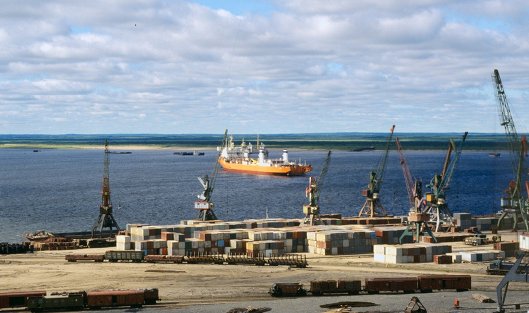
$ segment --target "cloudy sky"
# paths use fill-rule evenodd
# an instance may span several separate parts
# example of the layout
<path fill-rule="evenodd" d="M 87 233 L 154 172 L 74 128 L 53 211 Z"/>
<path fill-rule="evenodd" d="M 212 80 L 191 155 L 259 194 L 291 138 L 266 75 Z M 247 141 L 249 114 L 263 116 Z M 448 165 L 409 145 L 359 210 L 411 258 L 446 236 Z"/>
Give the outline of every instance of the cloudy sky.
<path fill-rule="evenodd" d="M 287 133 L 361 131 L 387 132 L 392 124 L 397 124 L 396 131 L 441 132 L 453 131 L 502 132 L 490 76 L 494 68 L 499 68 L 519 132 L 528 131 L 529 43 L 529 1 L 394 0 L 281 0 L 111 1 L 4 1 L 0 12 L 0 133 L 40 133 L 44 134 L 87 133 L 222 133 L 225 127 L 236 133 Z"/>

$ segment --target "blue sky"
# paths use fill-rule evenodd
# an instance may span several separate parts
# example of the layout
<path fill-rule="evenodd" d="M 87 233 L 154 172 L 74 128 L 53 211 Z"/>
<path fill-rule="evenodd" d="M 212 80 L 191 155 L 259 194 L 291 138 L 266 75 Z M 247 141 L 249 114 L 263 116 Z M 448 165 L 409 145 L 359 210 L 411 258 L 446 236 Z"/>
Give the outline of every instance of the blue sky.
<path fill-rule="evenodd" d="M 4 1 L 0 19 L 0 133 L 35 133 L 39 134 L 90 133 L 220 133 L 226 128 L 235 133 L 384 132 L 394 123 L 401 132 L 503 132 L 499 119 L 490 76 L 494 68 L 499 68 L 519 132 L 526 132 L 529 119 L 528 98 L 529 34 L 529 3 L 519 0 L 507 1 L 494 0 L 472 1 L 442 0 L 411 1 L 369 0 L 211 1 L 91 1 L 89 5 L 74 1 Z"/>

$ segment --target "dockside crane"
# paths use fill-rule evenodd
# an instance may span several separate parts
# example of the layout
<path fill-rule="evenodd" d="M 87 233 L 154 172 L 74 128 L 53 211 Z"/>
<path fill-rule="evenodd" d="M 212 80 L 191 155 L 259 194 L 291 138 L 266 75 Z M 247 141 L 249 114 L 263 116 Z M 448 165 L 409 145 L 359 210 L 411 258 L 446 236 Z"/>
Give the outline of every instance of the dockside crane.
<path fill-rule="evenodd" d="M 104 155 L 104 166 L 102 186 L 102 199 L 100 207 L 100 213 L 98 218 L 92 229 L 92 237 L 94 238 L 97 232 L 99 233 L 99 237 L 102 237 L 104 229 L 109 229 L 111 236 L 114 227 L 118 233 L 120 229 L 116 221 L 113 216 L 113 209 L 111 199 L 109 172 L 110 159 L 109 158 L 110 151 L 108 147 L 108 140 L 105 140 Z"/>
<path fill-rule="evenodd" d="M 370 180 L 368 185 L 366 189 L 362 190 L 362 196 L 366 197 L 366 200 L 359 212 L 358 217 L 370 217 L 387 216 L 387 213 L 380 200 L 379 195 L 383 181 L 383 177 L 385 170 L 390 147 L 395 127 L 395 125 L 393 125 L 388 136 L 384 153 L 381 158 L 376 169 L 370 172 Z"/>
<path fill-rule="evenodd" d="M 216 220 L 218 219 L 216 215 L 213 210 L 214 204 L 211 200 L 217 176 L 220 166 L 218 161 L 220 157 L 216 157 L 215 162 L 214 169 L 212 174 L 203 176 L 198 178 L 198 179 L 202 186 L 203 190 L 201 194 L 197 195 L 198 200 L 194 201 L 194 208 L 199 211 L 198 220 L 206 221 L 211 220 Z M 223 147 L 225 147 L 227 143 L 227 134 L 228 130 L 226 128 L 223 140 Z"/>
<path fill-rule="evenodd" d="M 420 237 L 425 233 L 431 237 L 435 243 L 437 240 L 428 225 L 428 221 L 430 220 L 430 215 L 423 211 L 425 208 L 423 199 L 422 182 L 420 179 L 413 179 L 402 149 L 398 136 L 396 139 L 396 144 L 400 159 L 400 163 L 402 168 L 410 206 L 408 217 L 408 225 L 407 227 L 399 239 L 399 242 L 402 244 L 404 238 L 408 236 L 412 236 L 416 242 L 420 242 Z"/>
<path fill-rule="evenodd" d="M 514 179 L 509 184 L 504 196 L 500 199 L 501 213 L 498 223 L 498 230 L 502 227 L 503 222 L 506 217 L 513 217 L 513 230 L 516 230 L 520 214 L 525 225 L 526 230 L 529 231 L 527 212 L 528 207 L 527 200 L 522 197 L 522 181 L 525 173 L 524 166 L 524 161 L 527 151 L 527 142 L 525 136 L 519 138 L 503 86 L 498 69 L 494 69 L 492 76 L 493 83 L 496 91 L 496 97 L 499 107 L 500 124 L 504 127 L 508 140 L 512 158 L 512 167 Z"/>
<path fill-rule="evenodd" d="M 435 231 L 439 231 L 441 228 L 441 222 L 451 226 L 452 224 L 452 214 L 446 202 L 446 190 L 449 186 L 462 151 L 463 145 L 469 132 L 465 132 L 458 146 L 451 138 L 449 144 L 449 145 L 442 168 L 441 174 L 435 174 L 427 186 L 430 190 L 430 192 L 426 193 L 426 208 L 425 212 L 430 215 L 430 222 L 436 224 Z M 456 155 L 452 159 L 452 152 Z"/>
<path fill-rule="evenodd" d="M 309 184 L 306 190 L 306 196 L 309 200 L 309 204 L 303 206 L 303 212 L 305 216 L 303 224 L 312 226 L 321 224 L 320 213 L 319 201 L 320 195 L 325 179 L 329 166 L 331 158 L 331 151 L 328 151 L 328 153 L 319 176 L 318 177 L 310 176 L 309 179 Z"/>

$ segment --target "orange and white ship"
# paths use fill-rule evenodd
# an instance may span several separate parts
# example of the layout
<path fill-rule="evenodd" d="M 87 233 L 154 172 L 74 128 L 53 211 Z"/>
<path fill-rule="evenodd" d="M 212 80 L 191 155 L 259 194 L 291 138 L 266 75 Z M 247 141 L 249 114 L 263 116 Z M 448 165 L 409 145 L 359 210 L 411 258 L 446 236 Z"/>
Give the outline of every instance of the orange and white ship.
<path fill-rule="evenodd" d="M 312 170 L 312 166 L 309 164 L 298 162 L 293 162 L 289 160 L 288 151 L 284 149 L 281 158 L 275 159 L 268 158 L 268 152 L 263 143 L 257 143 L 258 151 L 258 158 L 250 158 L 250 154 L 252 153 L 252 149 L 244 149 L 244 141 L 240 148 L 233 145 L 233 137 L 230 136 L 229 143 L 227 140 L 222 148 L 219 158 L 219 164 L 227 171 L 239 172 L 253 174 L 271 175 L 294 176 L 304 175 Z"/>

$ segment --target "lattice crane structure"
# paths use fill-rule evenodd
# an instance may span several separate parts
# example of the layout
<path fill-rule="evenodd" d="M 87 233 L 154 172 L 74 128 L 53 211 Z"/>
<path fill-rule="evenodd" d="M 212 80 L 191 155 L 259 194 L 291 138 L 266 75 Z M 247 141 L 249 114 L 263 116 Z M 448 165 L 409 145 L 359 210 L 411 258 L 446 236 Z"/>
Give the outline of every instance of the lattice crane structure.
<path fill-rule="evenodd" d="M 320 212 L 319 201 L 320 195 L 326 175 L 327 174 L 331 158 L 331 151 L 329 151 L 325 160 L 321 171 L 319 177 L 315 177 L 313 176 L 309 177 L 309 184 L 306 190 L 306 196 L 309 200 L 309 204 L 303 206 L 303 212 L 305 215 L 304 221 L 304 225 L 321 225 Z"/>
<path fill-rule="evenodd" d="M 447 205 L 445 192 L 449 186 L 462 151 L 463 145 L 469 132 L 465 132 L 458 146 L 451 138 L 445 158 L 441 174 L 435 174 L 427 187 L 430 188 L 430 192 L 426 193 L 426 208 L 425 212 L 430 215 L 430 222 L 436 224 L 435 231 L 440 231 L 442 223 L 449 226 L 453 225 L 452 218 L 452 213 Z M 452 159 L 452 152 L 456 155 Z"/>
<path fill-rule="evenodd" d="M 104 156 L 104 168 L 102 186 L 102 199 L 100 207 L 100 213 L 98 218 L 92 229 L 92 237 L 95 237 L 97 233 L 99 233 L 99 237 L 103 237 L 104 229 L 109 229 L 111 235 L 114 227 L 118 233 L 120 229 L 116 221 L 113 216 L 113 211 L 111 199 L 111 195 L 109 173 L 109 169 L 110 161 L 109 156 L 110 152 L 108 146 L 108 140 L 105 141 Z"/>
<path fill-rule="evenodd" d="M 212 220 L 216 220 L 218 219 L 216 215 L 213 210 L 214 204 L 211 199 L 215 185 L 216 180 L 220 166 L 218 161 L 220 157 L 216 157 L 215 162 L 214 169 L 212 174 L 203 176 L 198 178 L 198 179 L 202 186 L 203 190 L 201 194 L 197 195 L 198 200 L 194 201 L 194 208 L 199 211 L 198 219 L 203 221 Z M 228 137 L 227 134 L 228 130 L 226 128 L 225 132 L 222 147 L 226 146 Z"/>
<path fill-rule="evenodd" d="M 514 179 L 509 184 L 504 196 L 500 199 L 501 213 L 498 223 L 498 229 L 502 227 L 503 222 L 506 217 L 513 217 L 513 230 L 517 229 L 520 215 L 525 225 L 526 230 L 529 231 L 528 218 L 528 205 L 527 200 L 522 197 L 522 180 L 524 180 L 525 171 L 524 168 L 524 161 L 527 151 L 527 142 L 525 136 L 519 138 L 503 86 L 498 69 L 494 69 L 492 78 L 496 93 L 496 97 L 498 102 L 500 119 L 501 125 L 505 128 L 505 132 L 508 140 L 512 158 L 512 167 Z"/>
<path fill-rule="evenodd" d="M 402 244 L 404 238 L 408 236 L 412 236 L 416 242 L 420 242 L 420 237 L 425 233 L 431 237 L 435 243 L 437 240 L 428 225 L 430 219 L 430 215 L 424 211 L 425 207 L 425 202 L 423 198 L 422 185 L 422 181 L 418 179 L 413 179 L 402 149 L 399 138 L 397 136 L 396 141 L 397 149 L 399 153 L 400 162 L 405 180 L 406 187 L 408 194 L 408 198 L 410 206 L 410 210 L 408 216 L 408 225 L 407 227 L 399 239 L 399 242 Z"/>
<path fill-rule="evenodd" d="M 379 195 L 383 181 L 383 177 L 385 170 L 390 147 L 395 127 L 395 125 L 393 125 L 388 136 L 385 150 L 380 160 L 376 169 L 370 172 L 370 181 L 366 189 L 362 190 L 362 194 L 366 199 L 365 203 L 360 210 L 358 216 L 361 217 L 371 217 L 387 216 L 387 212 L 383 206 L 380 200 Z"/>

